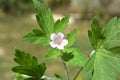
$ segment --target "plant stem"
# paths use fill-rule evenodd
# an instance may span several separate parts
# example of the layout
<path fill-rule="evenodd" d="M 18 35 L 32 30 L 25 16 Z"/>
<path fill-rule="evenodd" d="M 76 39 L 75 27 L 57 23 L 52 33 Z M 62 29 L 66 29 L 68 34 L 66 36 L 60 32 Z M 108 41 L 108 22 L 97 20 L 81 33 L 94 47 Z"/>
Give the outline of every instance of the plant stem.
<path fill-rule="evenodd" d="M 61 58 L 62 62 L 64 66 L 65 72 L 66 80 L 69 80 L 69 78 L 67 66 L 63 60 L 61 56 Z"/>
<path fill-rule="evenodd" d="M 76 79 L 82 70 L 83 68 L 82 66 L 76 75 L 73 79 L 73 80 L 77 80 Z"/>

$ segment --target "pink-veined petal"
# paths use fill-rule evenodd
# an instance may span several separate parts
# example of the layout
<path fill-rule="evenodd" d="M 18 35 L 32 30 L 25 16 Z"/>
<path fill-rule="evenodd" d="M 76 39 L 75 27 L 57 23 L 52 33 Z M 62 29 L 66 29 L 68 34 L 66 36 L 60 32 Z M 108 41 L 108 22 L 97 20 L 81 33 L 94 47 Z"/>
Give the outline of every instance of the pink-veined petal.
<path fill-rule="evenodd" d="M 68 40 L 67 39 L 63 39 L 65 40 L 62 40 L 61 45 L 66 46 L 68 44 Z"/>
<path fill-rule="evenodd" d="M 64 34 L 60 32 L 57 34 L 57 35 L 59 39 L 64 39 Z"/>
<path fill-rule="evenodd" d="M 56 45 L 59 50 L 63 50 L 64 48 L 64 46 L 62 45 Z"/>
<path fill-rule="evenodd" d="M 53 48 L 57 47 L 56 46 L 56 43 L 52 42 L 50 42 L 50 46 Z"/>
<path fill-rule="evenodd" d="M 51 40 L 55 40 L 57 37 L 58 36 L 54 33 L 52 33 L 50 37 Z"/>

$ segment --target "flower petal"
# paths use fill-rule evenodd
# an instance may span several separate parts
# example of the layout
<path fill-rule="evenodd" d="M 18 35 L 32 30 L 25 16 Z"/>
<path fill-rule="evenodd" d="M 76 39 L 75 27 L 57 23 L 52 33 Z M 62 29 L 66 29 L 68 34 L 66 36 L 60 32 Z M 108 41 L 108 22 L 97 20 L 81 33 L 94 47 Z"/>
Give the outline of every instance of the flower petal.
<path fill-rule="evenodd" d="M 57 35 L 59 39 L 64 39 L 64 34 L 60 32 L 57 34 Z"/>
<path fill-rule="evenodd" d="M 62 40 L 61 45 L 66 46 L 68 44 L 68 40 L 67 39 L 63 39 L 65 40 Z"/>
<path fill-rule="evenodd" d="M 62 45 L 56 45 L 59 50 L 63 50 L 64 48 L 64 46 Z"/>
<path fill-rule="evenodd" d="M 51 41 L 50 44 L 51 47 L 54 48 L 56 47 L 56 43 L 55 43 Z"/>
<path fill-rule="evenodd" d="M 55 40 L 57 37 L 58 36 L 54 33 L 52 33 L 50 37 L 51 40 Z"/>

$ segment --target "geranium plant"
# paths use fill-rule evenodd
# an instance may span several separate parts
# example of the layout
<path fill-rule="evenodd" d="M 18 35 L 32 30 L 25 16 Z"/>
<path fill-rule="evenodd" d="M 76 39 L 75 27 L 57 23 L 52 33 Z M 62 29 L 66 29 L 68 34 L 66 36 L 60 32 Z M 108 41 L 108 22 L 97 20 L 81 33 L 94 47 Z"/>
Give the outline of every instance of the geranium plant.
<path fill-rule="evenodd" d="M 117 80 L 117 73 L 120 72 L 120 19 L 116 18 L 116 17 L 110 20 L 105 27 L 101 26 L 99 22 L 96 18 L 96 17 L 93 19 L 90 30 L 88 30 L 88 34 L 91 44 L 93 48 L 94 49 L 90 55 L 87 59 L 84 58 L 84 54 L 80 52 L 80 50 L 78 48 L 72 47 L 76 39 L 76 34 L 77 30 L 76 29 L 72 30 L 69 34 L 65 35 L 64 32 L 68 24 L 70 16 L 68 15 L 63 18 L 58 20 L 55 22 L 53 18 L 52 13 L 50 9 L 46 9 L 43 4 L 42 4 L 37 0 L 33 0 L 34 8 L 35 6 L 36 13 L 35 13 L 37 21 L 40 27 L 40 29 L 34 29 L 33 32 L 29 33 L 23 37 L 23 39 L 37 44 L 41 44 L 49 47 L 50 48 L 48 54 L 44 56 L 46 60 L 53 59 L 60 57 L 62 59 L 63 65 L 65 69 L 65 78 L 57 74 L 56 75 L 54 78 L 51 78 L 47 76 L 45 76 L 45 72 L 47 67 L 44 61 L 42 64 L 38 64 L 38 60 L 35 56 L 31 56 L 30 54 L 23 51 L 21 51 L 18 49 L 15 50 L 15 56 L 14 61 L 19 65 L 12 68 L 12 70 L 16 73 L 18 73 L 15 78 L 15 80 L 19 80 L 20 77 L 24 79 L 25 80 L 76 80 L 76 79 L 81 71 L 82 69 L 85 73 L 84 74 L 86 78 L 86 80 Z M 72 79 L 69 78 L 68 70 L 67 65 L 71 65 L 80 67 L 80 70 L 73 76 L 76 76 Z"/>

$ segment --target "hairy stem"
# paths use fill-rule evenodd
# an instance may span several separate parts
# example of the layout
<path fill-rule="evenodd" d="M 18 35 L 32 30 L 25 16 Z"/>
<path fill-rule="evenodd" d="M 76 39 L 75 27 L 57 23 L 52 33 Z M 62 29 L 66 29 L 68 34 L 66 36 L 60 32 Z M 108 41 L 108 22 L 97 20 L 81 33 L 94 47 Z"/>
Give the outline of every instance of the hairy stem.
<path fill-rule="evenodd" d="M 83 67 L 81 67 L 73 79 L 73 80 L 77 80 L 76 79 L 80 73 L 82 71 Z"/>
<path fill-rule="evenodd" d="M 65 71 L 66 80 L 69 80 L 69 78 L 67 66 L 63 60 L 62 57 L 61 58 Z"/>

